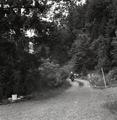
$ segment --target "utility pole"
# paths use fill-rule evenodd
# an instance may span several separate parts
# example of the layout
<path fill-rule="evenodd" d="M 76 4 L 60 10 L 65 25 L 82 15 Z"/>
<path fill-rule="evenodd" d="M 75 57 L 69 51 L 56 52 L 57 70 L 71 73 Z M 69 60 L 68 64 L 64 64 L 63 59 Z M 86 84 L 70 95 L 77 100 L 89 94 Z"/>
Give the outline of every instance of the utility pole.
<path fill-rule="evenodd" d="M 102 67 L 101 69 L 102 73 L 104 82 L 105 88 L 107 87 L 105 77 L 104 72 Z"/>

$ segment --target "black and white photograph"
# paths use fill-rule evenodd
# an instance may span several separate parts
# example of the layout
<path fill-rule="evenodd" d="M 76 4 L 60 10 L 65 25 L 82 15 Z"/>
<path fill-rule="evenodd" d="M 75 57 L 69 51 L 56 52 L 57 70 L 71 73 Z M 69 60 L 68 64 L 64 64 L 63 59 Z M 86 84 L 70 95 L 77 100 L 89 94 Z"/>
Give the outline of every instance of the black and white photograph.
<path fill-rule="evenodd" d="M 0 0 L 0 120 L 117 120 L 117 0 Z"/>

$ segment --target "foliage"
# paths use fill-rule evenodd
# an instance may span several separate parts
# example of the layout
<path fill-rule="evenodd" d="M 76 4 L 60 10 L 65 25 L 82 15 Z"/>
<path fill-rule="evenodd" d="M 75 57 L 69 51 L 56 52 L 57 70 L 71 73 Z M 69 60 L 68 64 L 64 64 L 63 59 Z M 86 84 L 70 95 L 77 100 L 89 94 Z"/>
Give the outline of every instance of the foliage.
<path fill-rule="evenodd" d="M 98 73 L 92 73 L 91 75 L 90 73 L 90 78 L 88 78 L 88 79 L 92 86 L 96 87 L 97 86 L 105 86 L 104 81 L 102 75 L 101 75 Z M 108 84 L 108 81 L 106 81 L 106 84 Z"/>
<path fill-rule="evenodd" d="M 111 66 L 110 51 L 110 42 L 109 38 L 106 38 L 102 36 L 99 36 L 99 38 L 95 40 L 92 44 L 92 47 L 91 45 L 92 50 L 95 50 L 96 55 L 98 62 L 97 60 L 97 64 L 96 69 L 99 69 L 99 71 L 102 67 L 104 70 L 104 72 L 108 72 L 109 69 L 110 71 Z"/>
<path fill-rule="evenodd" d="M 116 43 L 117 38 L 114 38 L 112 42 L 112 48 L 111 52 L 112 58 L 112 64 L 113 68 L 115 66 L 117 66 L 117 41 Z"/>
<path fill-rule="evenodd" d="M 71 71 L 71 67 L 68 63 L 68 65 L 63 65 L 65 66 L 60 67 L 56 74 L 58 81 L 60 81 L 61 84 L 66 82 L 66 80 L 69 76 L 69 74 Z"/>
<path fill-rule="evenodd" d="M 0 25 L 1 29 L 0 34 L 0 64 L 1 62 L 0 69 L 0 86 L 2 87 L 3 91 L 3 96 L 7 97 L 14 93 L 23 94 L 27 94 L 31 92 L 35 89 L 35 86 L 36 82 L 40 84 L 40 80 L 39 73 L 37 69 L 40 65 L 41 58 L 45 58 L 49 56 L 50 53 L 48 52 L 47 48 L 49 48 L 51 52 L 52 50 L 53 42 L 57 37 L 56 32 L 57 34 L 57 25 L 51 21 L 52 22 L 44 21 L 43 18 L 51 7 L 53 3 L 48 5 L 48 1 L 44 1 L 30 0 L 31 1 L 25 0 L 21 0 L 13 1 L 15 0 L 6 1 L 2 0 L 1 2 L 0 0 Z M 35 34 L 36 35 L 31 38 L 26 37 L 26 32 L 33 30 Z M 30 54 L 29 51 L 29 42 L 32 42 L 33 44 L 34 49 L 34 53 Z M 37 78 L 38 75 L 38 80 Z"/>
<path fill-rule="evenodd" d="M 115 65 L 116 67 L 116 45 L 114 44 L 116 40 L 114 39 L 115 35 L 115 32 L 117 24 L 117 18 L 116 11 L 117 5 L 115 0 L 102 0 L 104 1 L 98 0 L 95 1 L 91 0 L 87 0 L 86 3 L 87 4 L 77 6 L 71 7 L 68 18 L 68 25 L 70 28 L 70 29 L 74 36 L 74 38 L 71 49 L 71 53 L 70 53 L 75 64 L 74 63 L 75 68 L 74 66 L 75 71 L 80 72 L 91 70 L 96 70 L 94 69 L 100 70 L 101 66 L 104 70 L 104 72 L 108 73 Z"/>
<path fill-rule="evenodd" d="M 45 85 L 43 86 L 51 86 L 49 87 L 53 86 L 56 86 L 57 83 L 56 78 L 56 72 L 59 67 L 59 65 L 57 64 L 53 64 L 55 63 L 48 61 L 50 60 L 48 60 L 44 61 L 44 63 L 40 66 L 39 70 L 40 69 L 41 80 L 43 85 L 41 86 Z"/>
<path fill-rule="evenodd" d="M 72 59 L 73 59 L 75 64 L 74 65 L 74 70 L 77 72 L 86 72 L 86 70 L 90 70 L 94 69 L 94 66 L 96 62 L 95 58 L 95 54 L 94 53 L 90 48 L 90 38 L 86 35 L 88 34 L 82 34 L 76 39 L 78 40 L 75 40 L 72 46 L 71 50 L 71 54 L 72 54 L 74 55 Z"/>
<path fill-rule="evenodd" d="M 69 74 L 68 69 L 66 69 L 65 65 L 64 67 L 60 67 L 59 64 L 55 64 L 54 62 L 50 62 L 48 59 L 45 61 L 44 62 L 40 67 L 39 69 L 40 69 L 41 80 L 42 86 L 51 87 L 55 87 L 59 86 L 66 81 L 66 77 L 67 78 Z"/>
<path fill-rule="evenodd" d="M 112 69 L 109 73 L 108 72 L 107 78 L 109 82 L 112 82 L 117 80 L 117 68 Z"/>

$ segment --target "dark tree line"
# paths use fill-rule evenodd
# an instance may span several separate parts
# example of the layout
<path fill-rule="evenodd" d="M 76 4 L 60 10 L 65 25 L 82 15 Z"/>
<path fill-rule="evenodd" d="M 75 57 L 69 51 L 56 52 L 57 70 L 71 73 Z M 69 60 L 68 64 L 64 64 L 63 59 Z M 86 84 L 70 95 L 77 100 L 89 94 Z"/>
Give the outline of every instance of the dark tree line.
<path fill-rule="evenodd" d="M 67 37 L 66 38 L 62 38 L 61 31 L 58 27 L 54 20 L 52 21 L 43 20 L 43 18 L 46 18 L 47 13 L 55 2 L 59 4 L 60 0 L 56 1 L 51 1 L 51 3 L 48 3 L 48 0 L 1 0 L 0 3 L 0 57 L 0 90 L 1 88 L 0 96 L 5 97 L 11 96 L 11 94 L 16 93 L 19 95 L 25 95 L 30 93 L 36 89 L 38 89 L 40 85 L 43 81 L 40 79 L 44 78 L 40 76 L 41 74 L 39 68 L 46 60 L 51 58 L 50 62 L 55 61 L 60 64 L 65 63 L 66 59 L 66 58 L 62 60 L 61 57 L 67 55 L 67 49 L 62 45 L 64 44 Z M 26 36 L 27 31 L 31 31 L 34 32 L 34 36 L 30 37 Z M 30 47 L 29 45 L 30 41 L 33 45 L 33 51 L 34 52 L 30 53 Z M 59 46 L 63 46 L 62 48 Z M 59 40 L 62 39 L 64 40 Z"/>

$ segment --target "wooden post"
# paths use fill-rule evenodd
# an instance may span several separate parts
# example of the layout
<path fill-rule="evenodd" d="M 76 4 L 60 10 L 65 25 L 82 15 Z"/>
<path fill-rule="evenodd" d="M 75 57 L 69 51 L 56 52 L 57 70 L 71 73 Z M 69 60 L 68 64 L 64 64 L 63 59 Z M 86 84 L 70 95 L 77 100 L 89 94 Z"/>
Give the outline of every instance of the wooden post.
<path fill-rule="evenodd" d="M 107 87 L 105 77 L 104 72 L 102 67 L 101 69 L 102 73 L 104 82 L 105 88 Z"/>

